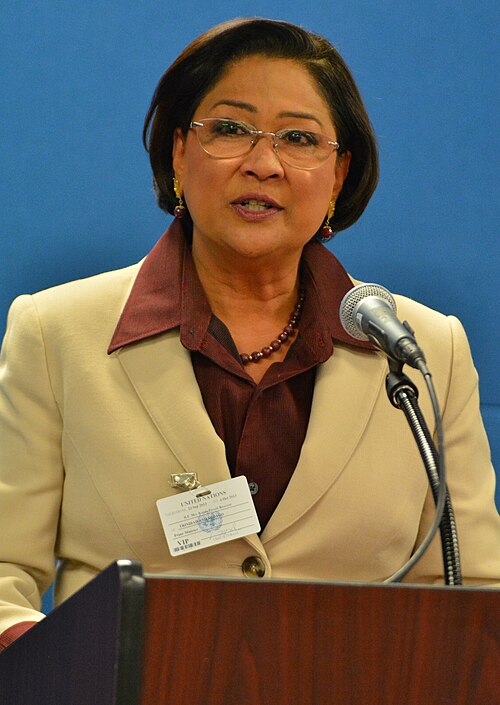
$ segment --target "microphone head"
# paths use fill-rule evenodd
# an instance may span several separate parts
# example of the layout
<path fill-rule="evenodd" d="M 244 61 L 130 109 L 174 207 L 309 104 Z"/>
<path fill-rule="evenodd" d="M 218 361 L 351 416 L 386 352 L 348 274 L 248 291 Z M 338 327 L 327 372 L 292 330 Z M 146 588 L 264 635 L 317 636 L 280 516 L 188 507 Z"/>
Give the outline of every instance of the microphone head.
<path fill-rule="evenodd" d="M 377 284 L 371 283 L 365 283 L 354 287 L 346 293 L 341 302 L 339 310 L 339 315 L 341 323 L 345 331 L 352 337 L 359 340 L 369 340 L 368 336 L 364 333 L 358 320 L 357 314 L 360 304 L 367 299 L 371 298 L 381 300 L 392 309 L 396 315 L 397 309 L 395 301 L 391 293 L 385 288 Z"/>

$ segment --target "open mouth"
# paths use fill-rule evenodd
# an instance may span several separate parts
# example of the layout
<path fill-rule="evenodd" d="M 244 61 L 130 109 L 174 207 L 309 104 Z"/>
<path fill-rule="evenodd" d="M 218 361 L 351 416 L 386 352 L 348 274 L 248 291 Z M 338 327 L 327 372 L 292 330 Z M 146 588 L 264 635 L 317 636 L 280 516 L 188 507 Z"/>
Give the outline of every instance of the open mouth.
<path fill-rule="evenodd" d="M 271 204 L 267 202 L 255 200 L 254 198 L 249 200 L 245 200 L 241 202 L 241 205 L 249 210 L 257 212 L 268 210 L 275 207 Z"/>

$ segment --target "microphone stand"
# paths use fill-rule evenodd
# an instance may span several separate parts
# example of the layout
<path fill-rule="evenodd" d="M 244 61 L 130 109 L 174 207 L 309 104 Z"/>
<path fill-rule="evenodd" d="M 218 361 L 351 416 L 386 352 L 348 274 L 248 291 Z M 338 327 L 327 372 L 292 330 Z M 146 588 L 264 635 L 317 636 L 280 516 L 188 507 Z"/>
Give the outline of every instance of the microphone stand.
<path fill-rule="evenodd" d="M 441 483 L 440 469 L 442 464 L 431 435 L 418 403 L 418 389 L 410 379 L 402 371 L 403 363 L 389 358 L 389 373 L 386 379 L 386 389 L 390 402 L 404 413 L 416 442 L 426 469 L 434 501 L 438 505 Z M 459 548 L 456 524 L 453 508 L 446 483 L 444 487 L 445 493 L 443 510 L 439 525 L 442 549 L 445 581 L 446 585 L 461 585 L 462 581 Z M 406 573 L 397 572 L 399 579 Z"/>

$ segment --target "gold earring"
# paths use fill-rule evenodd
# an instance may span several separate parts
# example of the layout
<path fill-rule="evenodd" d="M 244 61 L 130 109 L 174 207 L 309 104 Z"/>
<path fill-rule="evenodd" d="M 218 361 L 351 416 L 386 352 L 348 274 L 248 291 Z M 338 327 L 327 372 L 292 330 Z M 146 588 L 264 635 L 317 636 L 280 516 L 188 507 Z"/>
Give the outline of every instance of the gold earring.
<path fill-rule="evenodd" d="M 330 221 L 333 217 L 335 210 L 336 199 L 333 198 L 330 203 L 328 212 L 324 223 L 321 229 L 321 233 L 320 237 L 321 241 L 326 242 L 333 238 L 334 233 L 330 225 Z"/>
<path fill-rule="evenodd" d="M 173 180 L 173 186 L 175 195 L 178 200 L 178 204 L 174 207 L 174 213 L 175 217 L 179 219 L 185 216 L 186 210 L 182 197 L 182 189 L 179 180 L 174 175 Z"/>

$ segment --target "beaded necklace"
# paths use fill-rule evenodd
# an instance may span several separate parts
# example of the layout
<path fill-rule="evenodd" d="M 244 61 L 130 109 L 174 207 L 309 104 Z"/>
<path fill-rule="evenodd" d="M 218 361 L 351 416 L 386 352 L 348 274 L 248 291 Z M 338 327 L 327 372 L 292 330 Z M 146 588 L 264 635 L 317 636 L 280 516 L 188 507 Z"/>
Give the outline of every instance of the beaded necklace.
<path fill-rule="evenodd" d="M 273 354 L 280 349 L 282 345 L 290 341 L 294 336 L 299 324 L 305 298 L 304 291 L 300 290 L 297 302 L 288 322 L 282 331 L 269 345 L 264 347 L 259 351 L 252 352 L 251 354 L 244 353 L 240 353 L 240 360 L 244 366 L 251 362 L 258 363 L 261 359 L 268 358 Z"/>

